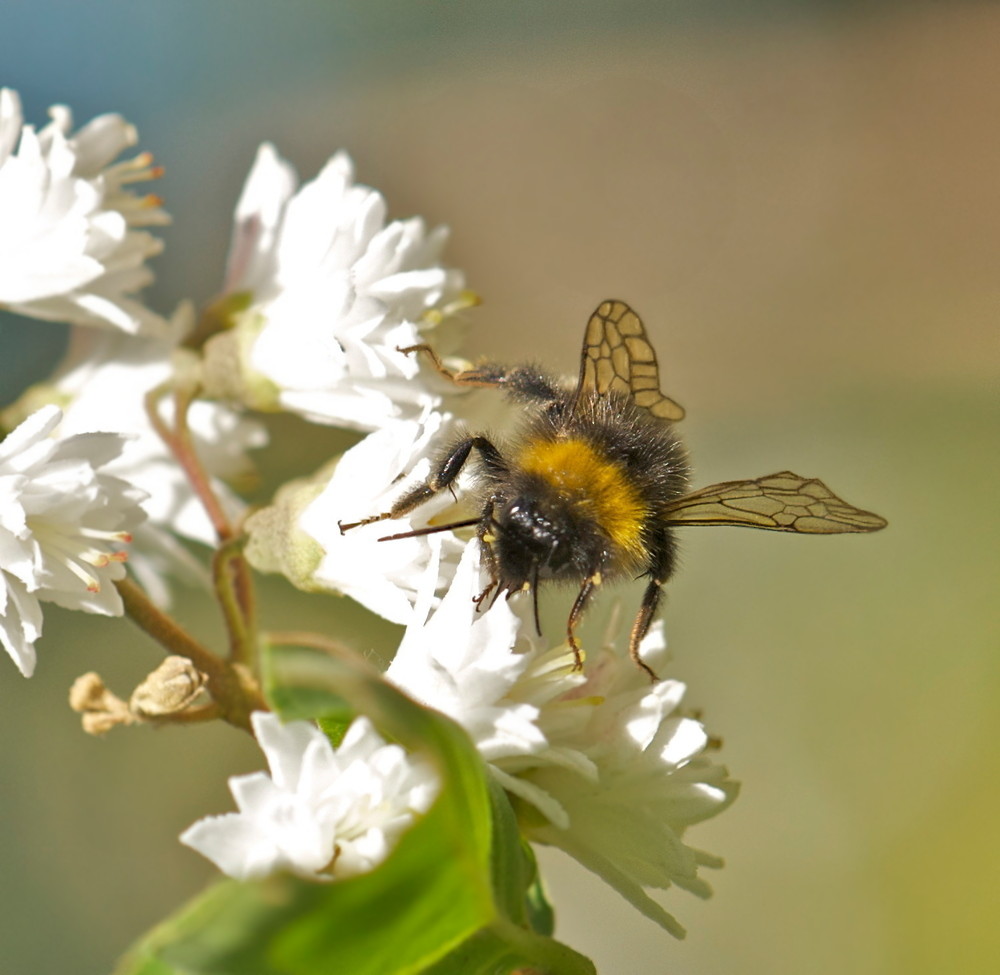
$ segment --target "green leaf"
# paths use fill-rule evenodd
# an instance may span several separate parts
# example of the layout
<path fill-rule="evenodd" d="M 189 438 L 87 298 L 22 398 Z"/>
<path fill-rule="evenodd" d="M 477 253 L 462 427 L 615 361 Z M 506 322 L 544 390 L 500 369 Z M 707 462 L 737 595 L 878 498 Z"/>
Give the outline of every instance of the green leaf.
<path fill-rule="evenodd" d="M 335 747 L 339 747 L 350 725 L 350 720 L 340 716 L 331 715 L 316 719 L 319 727 Z"/>
<path fill-rule="evenodd" d="M 493 889 L 498 909 L 502 916 L 522 926 L 528 926 L 527 892 L 535 877 L 535 865 L 533 855 L 521 836 L 513 809 L 507 795 L 499 784 L 490 780 L 493 832 L 493 840 L 491 854 L 491 868 Z"/>
<path fill-rule="evenodd" d="M 507 975 L 525 970 L 538 975 L 596 975 L 596 969 L 590 960 L 561 943 L 504 921 L 499 921 L 490 927 L 482 930 L 423 973 L 423 975 Z"/>
<path fill-rule="evenodd" d="M 529 903 L 536 878 L 534 859 L 522 838 L 506 793 L 488 778 L 484 764 L 466 733 L 446 717 L 417 704 L 350 653 L 286 647 L 265 649 L 265 685 L 269 701 L 283 718 L 315 717 L 336 738 L 347 720 L 345 701 L 370 717 L 380 731 L 433 762 L 442 779 L 442 791 L 430 810 L 405 833 L 387 860 L 370 874 L 324 884 L 283 875 L 251 884 L 222 880 L 146 936 L 116 970 L 116 975 L 313 975 L 322 971 L 360 975 L 496 975 L 526 967 L 553 975 L 592 975 L 594 968 L 586 958 L 530 928 L 538 910 Z"/>
<path fill-rule="evenodd" d="M 222 975 L 307 975 L 320 971 L 349 972 L 353 975 L 403 975 L 420 972 L 496 918 L 491 879 L 492 811 L 484 764 L 466 734 L 450 720 L 413 702 L 360 660 L 345 654 L 342 659 L 304 648 L 272 648 L 267 651 L 268 688 L 271 702 L 283 717 L 328 716 L 341 720 L 348 699 L 384 732 L 435 764 L 443 782 L 441 793 L 427 814 L 405 833 L 386 862 L 369 874 L 324 885 L 286 876 L 255 883 L 220 882 L 145 938 L 118 972 L 122 975 L 152 975 L 154 960 L 167 964 L 161 971 Z"/>
<path fill-rule="evenodd" d="M 540 877 L 536 876 L 535 880 L 526 893 L 526 906 L 531 927 L 537 933 L 550 936 L 554 933 L 555 923 L 555 915 L 553 907 L 548 900 Z"/>

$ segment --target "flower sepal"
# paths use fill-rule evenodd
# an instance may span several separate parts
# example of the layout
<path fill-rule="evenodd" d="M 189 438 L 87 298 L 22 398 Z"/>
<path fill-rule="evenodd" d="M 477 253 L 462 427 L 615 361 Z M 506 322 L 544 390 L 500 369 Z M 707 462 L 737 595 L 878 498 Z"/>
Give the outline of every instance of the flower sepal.
<path fill-rule="evenodd" d="M 269 505 L 253 513 L 246 521 L 244 527 L 248 538 L 245 553 L 250 563 L 257 571 L 283 574 L 296 588 L 305 591 L 323 591 L 325 587 L 313 579 L 325 553 L 321 545 L 299 525 L 301 515 L 325 489 L 332 463 L 327 465 L 313 476 L 290 481 L 280 488 Z"/>
<path fill-rule="evenodd" d="M 214 335 L 204 343 L 202 352 L 201 379 L 203 390 L 206 397 L 240 405 L 260 412 L 271 413 L 283 411 L 280 386 L 252 366 L 251 351 L 265 323 L 261 315 L 253 310 L 233 315 L 231 327 Z M 243 301 L 245 296 L 237 296 Z"/>

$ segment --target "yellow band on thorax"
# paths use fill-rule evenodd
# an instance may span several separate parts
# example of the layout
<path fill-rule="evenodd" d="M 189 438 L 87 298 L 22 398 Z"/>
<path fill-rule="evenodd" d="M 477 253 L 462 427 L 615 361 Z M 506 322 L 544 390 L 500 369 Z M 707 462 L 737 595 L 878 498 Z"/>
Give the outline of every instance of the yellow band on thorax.
<path fill-rule="evenodd" d="M 646 511 L 640 493 L 629 481 L 621 466 L 599 453 L 589 442 L 576 438 L 555 441 L 535 440 L 524 445 L 517 459 L 517 465 L 526 472 L 541 477 L 579 514 L 596 522 L 616 546 L 633 557 L 640 558 L 643 552 L 641 533 Z"/>

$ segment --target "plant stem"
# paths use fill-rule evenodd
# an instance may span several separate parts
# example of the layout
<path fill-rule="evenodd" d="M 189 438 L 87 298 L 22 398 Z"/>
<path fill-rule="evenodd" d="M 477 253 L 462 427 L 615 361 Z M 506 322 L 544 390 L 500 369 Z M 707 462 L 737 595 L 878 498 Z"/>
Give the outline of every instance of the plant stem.
<path fill-rule="evenodd" d="M 237 532 L 226 514 L 195 448 L 187 420 L 189 411 L 198 390 L 197 385 L 192 383 L 174 390 L 174 418 L 172 427 L 165 422 L 158 409 L 160 400 L 169 392 L 170 386 L 161 386 L 147 394 L 146 407 L 152 424 L 177 460 L 210 519 L 220 544 L 213 560 L 214 589 L 221 607 L 230 640 L 230 659 L 256 669 L 256 614 L 253 582 L 249 567 L 241 552 Z"/>
<path fill-rule="evenodd" d="M 159 413 L 158 404 L 168 391 L 168 387 L 160 386 L 149 392 L 146 397 L 146 408 L 152 424 L 161 438 L 170 449 L 181 466 L 210 519 L 218 538 L 224 541 L 232 537 L 233 531 L 229 520 L 194 449 L 186 419 L 188 410 L 194 397 L 194 391 L 175 392 L 174 399 L 175 413 L 173 430 L 168 426 Z"/>
<path fill-rule="evenodd" d="M 243 538 L 234 538 L 222 544 L 213 556 L 213 579 L 215 591 L 225 620 L 230 640 L 230 659 L 256 668 L 257 639 L 256 634 L 255 601 L 249 568 L 242 554 Z"/>
<path fill-rule="evenodd" d="M 240 663 L 222 660 L 189 634 L 172 618 L 156 607 L 143 590 L 128 578 L 115 583 L 122 597 L 127 615 L 143 630 L 168 651 L 185 657 L 206 675 L 208 690 L 219 706 L 222 718 L 230 723 L 247 731 L 251 731 L 249 716 L 252 711 L 267 709 L 258 684 L 250 670 Z"/>
<path fill-rule="evenodd" d="M 338 659 L 345 657 L 354 660 L 361 659 L 344 644 L 322 634 L 305 631 L 270 631 L 263 635 L 266 642 L 273 645 L 284 646 L 300 646 L 319 650 Z"/>

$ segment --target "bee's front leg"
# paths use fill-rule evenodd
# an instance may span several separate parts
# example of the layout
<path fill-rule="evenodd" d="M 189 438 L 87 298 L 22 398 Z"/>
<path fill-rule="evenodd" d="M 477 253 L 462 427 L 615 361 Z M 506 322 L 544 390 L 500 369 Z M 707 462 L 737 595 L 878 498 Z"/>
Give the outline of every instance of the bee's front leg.
<path fill-rule="evenodd" d="M 463 439 L 447 452 L 425 482 L 412 488 L 396 501 L 388 511 L 350 523 L 337 522 L 342 535 L 354 528 L 384 520 L 402 517 L 443 490 L 450 487 L 457 477 L 473 449 L 477 449 L 485 462 L 490 465 L 503 466 L 503 461 L 496 447 L 486 437 L 474 436 Z M 414 534 L 423 534 L 478 522 L 478 518 L 446 526 L 442 526 L 388 538 L 409 537 Z"/>

